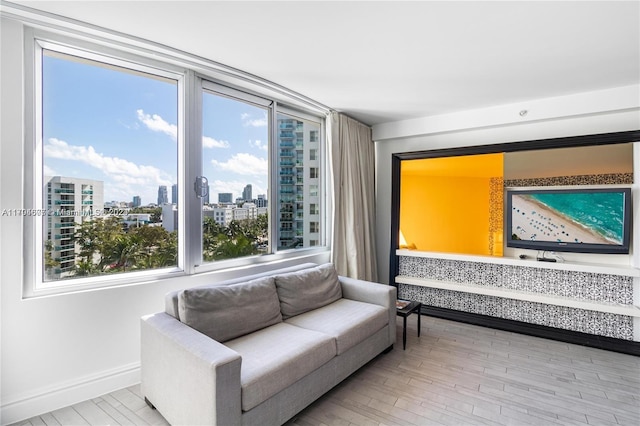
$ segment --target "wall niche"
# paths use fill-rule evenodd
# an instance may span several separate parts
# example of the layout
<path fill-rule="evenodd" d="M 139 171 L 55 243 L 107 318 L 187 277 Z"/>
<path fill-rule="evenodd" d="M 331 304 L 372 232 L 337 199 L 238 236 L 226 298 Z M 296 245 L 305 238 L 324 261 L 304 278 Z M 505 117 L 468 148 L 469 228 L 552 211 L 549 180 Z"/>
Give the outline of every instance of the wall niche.
<path fill-rule="evenodd" d="M 503 235 L 504 189 L 511 187 L 562 187 L 580 185 L 596 186 L 605 185 L 631 185 L 633 181 L 633 142 L 602 145 L 595 145 L 509 151 L 482 154 L 454 155 L 426 158 L 404 159 L 400 162 L 399 248 L 423 251 L 476 255 L 503 256 L 507 250 L 503 245 Z"/>

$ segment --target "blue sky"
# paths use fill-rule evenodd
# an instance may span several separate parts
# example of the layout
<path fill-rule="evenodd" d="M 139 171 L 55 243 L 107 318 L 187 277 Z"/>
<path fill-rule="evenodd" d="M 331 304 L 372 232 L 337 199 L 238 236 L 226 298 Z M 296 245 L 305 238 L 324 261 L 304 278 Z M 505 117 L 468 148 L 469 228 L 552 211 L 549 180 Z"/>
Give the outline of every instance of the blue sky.
<path fill-rule="evenodd" d="M 44 169 L 47 176 L 57 175 L 100 180 L 104 182 L 104 201 L 122 201 L 131 202 L 134 195 L 141 196 L 143 205 L 156 202 L 158 185 L 167 185 L 171 198 L 171 185 L 177 182 L 177 83 L 45 55 L 43 62 L 43 137 Z M 267 128 L 266 111 L 258 107 L 205 92 L 203 96 L 203 169 L 211 187 L 211 202 L 217 202 L 217 192 L 232 192 L 237 198 L 246 184 L 252 184 L 254 197 L 267 193 Z"/>

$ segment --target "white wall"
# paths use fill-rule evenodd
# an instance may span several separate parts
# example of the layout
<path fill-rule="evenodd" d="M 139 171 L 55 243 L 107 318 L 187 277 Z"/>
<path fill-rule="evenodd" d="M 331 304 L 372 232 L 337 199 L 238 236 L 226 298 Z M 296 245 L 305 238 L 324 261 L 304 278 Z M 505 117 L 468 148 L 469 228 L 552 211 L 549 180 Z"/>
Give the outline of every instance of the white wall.
<path fill-rule="evenodd" d="M 554 98 L 533 100 L 512 105 L 507 105 L 443 116 L 429 117 L 382 124 L 373 127 L 373 138 L 376 143 L 376 201 L 377 215 L 376 230 L 378 273 L 381 281 L 388 282 L 391 229 L 391 159 L 393 154 L 438 149 L 513 142 L 634 130 L 640 130 L 640 85 Z M 629 256 L 610 256 L 589 261 L 604 262 L 629 263 Z M 639 166 L 636 161 L 634 172 L 637 180 L 640 175 Z M 637 202 L 640 195 L 636 184 L 633 195 Z M 529 111 L 523 118 L 519 113 L 523 110 Z"/>
<path fill-rule="evenodd" d="M 144 315 L 164 310 L 164 294 L 172 290 L 205 283 L 214 279 L 224 279 L 308 261 L 320 263 L 329 261 L 328 253 L 233 271 L 209 274 L 121 287 L 39 298 L 23 299 L 23 234 L 21 217 L 0 217 L 2 234 L 0 238 L 0 315 L 1 325 L 0 424 L 7 424 L 78 402 L 139 382 L 139 318 Z M 20 23 L 2 18 L 0 25 L 1 32 L 0 71 L 1 102 L 0 165 L 0 209 L 22 208 L 24 178 L 23 173 L 23 56 L 22 27 Z"/>

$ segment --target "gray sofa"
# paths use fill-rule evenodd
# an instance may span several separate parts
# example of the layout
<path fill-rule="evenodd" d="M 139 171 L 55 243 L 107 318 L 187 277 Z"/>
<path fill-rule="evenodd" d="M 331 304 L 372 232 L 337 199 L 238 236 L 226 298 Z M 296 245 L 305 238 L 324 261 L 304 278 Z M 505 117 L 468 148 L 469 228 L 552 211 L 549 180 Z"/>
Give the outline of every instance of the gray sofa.
<path fill-rule="evenodd" d="M 303 264 L 294 267 L 170 293 L 165 298 L 165 311 L 143 317 L 141 321 L 141 387 L 144 397 L 171 423 L 177 425 L 277 425 L 282 424 L 377 355 L 393 346 L 396 334 L 395 287 L 338 276 L 332 265 Z"/>

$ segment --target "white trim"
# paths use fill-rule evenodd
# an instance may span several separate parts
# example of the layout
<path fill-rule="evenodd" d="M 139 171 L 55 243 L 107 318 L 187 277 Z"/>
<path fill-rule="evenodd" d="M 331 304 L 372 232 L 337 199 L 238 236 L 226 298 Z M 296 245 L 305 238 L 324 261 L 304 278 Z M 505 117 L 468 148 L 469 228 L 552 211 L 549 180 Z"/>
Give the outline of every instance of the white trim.
<path fill-rule="evenodd" d="M 85 376 L 74 380 L 45 387 L 28 392 L 3 401 L 0 410 L 0 418 L 3 424 L 9 424 L 33 417 L 37 413 L 44 413 L 68 406 L 140 383 L 140 362 Z"/>
<path fill-rule="evenodd" d="M 439 259 L 495 264 L 500 264 L 513 266 L 572 271 L 635 277 L 640 277 L 640 269 L 634 267 L 622 265 L 587 263 L 569 262 L 543 262 L 530 259 L 518 259 L 507 257 L 472 255 L 419 251 L 415 250 L 397 249 L 396 256 L 417 257 Z"/>

